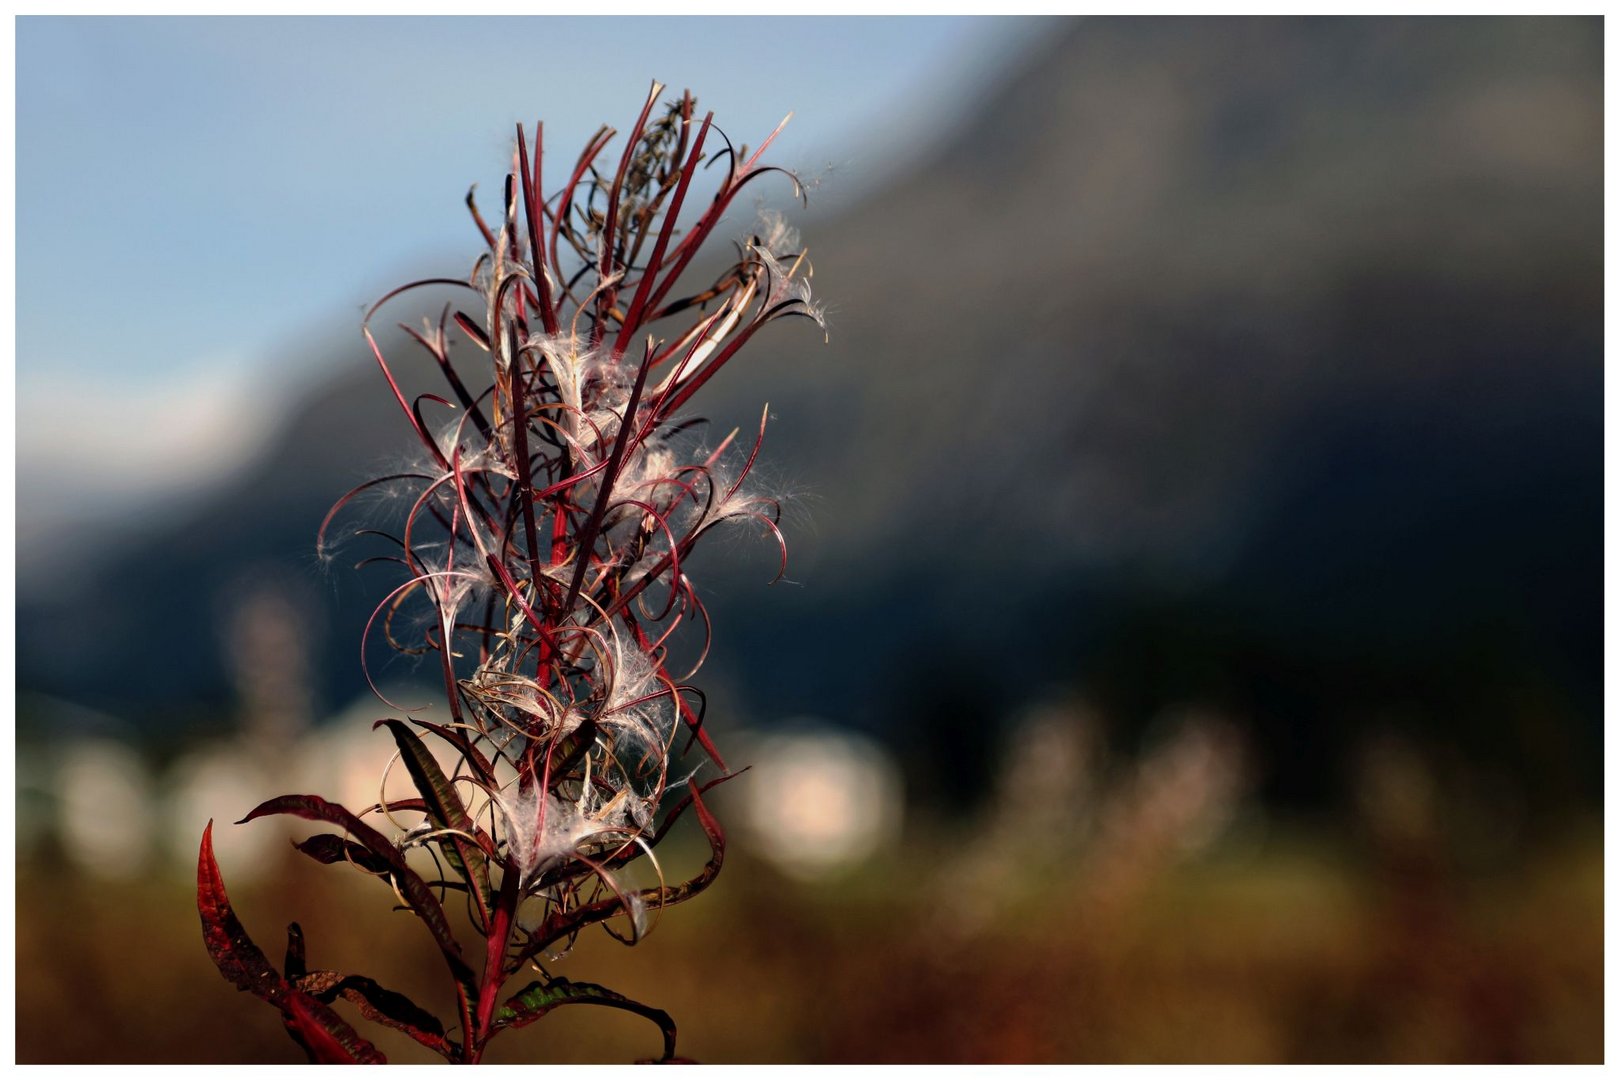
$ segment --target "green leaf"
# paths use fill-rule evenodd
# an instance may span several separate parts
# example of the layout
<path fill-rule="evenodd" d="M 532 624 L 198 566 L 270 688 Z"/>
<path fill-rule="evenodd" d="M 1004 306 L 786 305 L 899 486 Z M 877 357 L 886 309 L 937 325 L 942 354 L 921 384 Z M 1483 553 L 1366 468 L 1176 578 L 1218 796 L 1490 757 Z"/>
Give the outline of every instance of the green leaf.
<path fill-rule="evenodd" d="M 495 1015 L 491 1033 L 504 1028 L 520 1028 L 538 1020 L 555 1009 L 567 1005 L 596 1005 L 627 1011 L 647 1018 L 658 1026 L 663 1036 L 663 1053 L 659 1061 L 674 1059 L 677 1026 L 666 1012 L 638 1002 L 598 985 L 559 978 L 548 981 L 536 981 L 506 1001 Z"/>
<path fill-rule="evenodd" d="M 457 792 L 421 739 L 400 720 L 389 719 L 378 722 L 387 727 L 395 739 L 408 772 L 427 805 L 429 818 L 437 827 L 450 829 L 461 835 L 450 835 L 440 838 L 439 845 L 450 865 L 474 891 L 474 896 L 487 925 L 491 891 L 486 853 L 471 837 L 476 835 L 474 824 Z"/>
<path fill-rule="evenodd" d="M 496 783 L 497 777 L 494 768 L 488 759 L 464 733 L 456 729 L 414 717 L 410 722 L 423 729 L 432 732 L 452 745 L 461 754 L 478 778 L 486 783 Z"/>

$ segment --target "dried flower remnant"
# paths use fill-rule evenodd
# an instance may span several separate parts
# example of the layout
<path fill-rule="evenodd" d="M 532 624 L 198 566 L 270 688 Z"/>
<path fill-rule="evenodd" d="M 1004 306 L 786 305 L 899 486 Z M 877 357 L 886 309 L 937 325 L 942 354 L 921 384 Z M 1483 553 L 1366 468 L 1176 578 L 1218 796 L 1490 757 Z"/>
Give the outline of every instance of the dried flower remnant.
<path fill-rule="evenodd" d="M 346 863 L 387 881 L 397 901 L 424 922 L 453 978 L 458 1014 L 449 1025 L 365 977 L 307 968 L 302 933 L 293 925 L 283 972 L 274 971 L 232 913 L 205 830 L 199 864 L 199 908 L 210 953 L 229 980 L 278 1006 L 289 1031 L 316 1061 L 377 1061 L 382 1055 L 329 1007 L 340 996 L 455 1063 L 476 1063 L 499 1030 L 526 1025 L 564 1004 L 599 1004 L 651 1018 L 664 1034 L 660 1060 L 675 1059 L 675 1027 L 668 1015 L 597 986 L 553 977 L 543 969 L 593 923 L 634 944 L 660 909 L 699 894 L 721 869 L 726 837 L 702 796 L 732 774 L 703 726 L 704 695 L 690 682 L 707 651 L 709 617 L 684 566 L 701 537 L 729 521 L 761 524 L 787 557 L 776 502 L 748 486 L 766 427 L 704 445 L 700 425 L 681 411 L 765 324 L 792 315 L 823 321 L 808 289 L 810 266 L 792 231 L 775 215 L 738 246 L 735 264 L 694 292 L 681 279 L 744 187 L 777 169 L 760 164 L 775 132 L 754 152 L 733 148 L 687 93 L 654 115 L 663 88 L 655 83 L 615 164 L 603 165 L 614 131 L 601 128 L 550 196 L 542 187 L 542 128 L 529 140 L 520 126 L 500 220 L 492 227 L 469 192 L 468 207 L 486 246 L 467 281 L 433 278 L 388 294 L 367 316 L 365 338 L 420 447 L 420 465 L 370 481 L 343 497 L 322 523 L 318 545 L 328 554 L 344 509 L 366 490 L 404 493 L 404 519 L 381 537 L 398 580 L 369 620 L 361 655 L 373 640 L 436 663 L 449 713 L 445 721 L 383 719 L 417 796 L 388 797 L 357 814 L 311 794 L 272 798 L 242 820 L 285 813 L 338 827 L 296 845 L 320 863 Z M 409 396 L 369 326 L 379 307 L 422 286 L 466 289 L 478 304 L 448 305 L 421 328 L 402 327 L 445 380 L 446 393 Z M 711 857 L 693 879 L 667 882 L 654 850 L 689 808 L 709 841 Z M 459 904 L 482 943 L 464 951 L 447 914 Z M 451 358 L 452 338 L 470 341 L 484 375 L 478 379 Z M 689 198 L 701 167 L 717 175 L 717 190 L 701 210 Z M 690 629 L 696 661 L 677 671 L 670 646 Z M 634 888 L 626 869 L 641 860 L 661 884 Z M 527 967 L 541 976 L 513 995 L 502 988 Z M 424 739 L 443 744 L 449 773 Z"/>

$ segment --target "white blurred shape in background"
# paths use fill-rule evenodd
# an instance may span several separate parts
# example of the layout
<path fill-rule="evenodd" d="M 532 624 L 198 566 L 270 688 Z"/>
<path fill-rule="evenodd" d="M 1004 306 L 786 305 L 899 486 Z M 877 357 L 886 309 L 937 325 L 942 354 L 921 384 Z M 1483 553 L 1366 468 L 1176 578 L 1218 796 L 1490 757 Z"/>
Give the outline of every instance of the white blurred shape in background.
<path fill-rule="evenodd" d="M 155 824 L 150 773 L 141 757 L 128 745 L 111 739 L 97 738 L 76 741 L 65 753 L 56 779 L 59 802 L 59 822 L 64 850 L 72 863 L 88 875 L 108 879 L 126 879 L 146 871 Z"/>
<path fill-rule="evenodd" d="M 166 843 L 172 866 L 187 873 L 195 866 L 202 827 L 213 818 L 215 852 L 233 880 L 247 881 L 279 869 L 278 849 L 332 827 L 285 816 L 239 825 L 232 824 L 263 801 L 285 794 L 315 794 L 358 813 L 377 803 L 386 770 L 390 800 L 416 796 L 405 768 L 392 760 L 398 751 L 388 732 L 371 730 L 376 719 L 405 715 L 367 693 L 326 724 L 304 730 L 287 744 L 251 733 L 202 745 L 178 760 L 165 777 Z M 449 776 L 457 766 L 454 751 L 440 740 L 428 736 L 425 743 Z M 413 712 L 428 719 L 444 720 L 443 709 Z M 466 784 L 458 788 L 471 807 L 479 805 Z M 399 691 L 403 698 L 418 691 Z"/>
<path fill-rule="evenodd" d="M 804 881 L 827 877 L 860 864 L 898 837 L 902 815 L 902 788 L 899 771 L 891 754 L 870 738 L 809 722 L 798 722 L 791 730 L 761 738 L 746 747 L 751 776 L 742 783 L 744 839 L 750 849 L 790 876 Z"/>

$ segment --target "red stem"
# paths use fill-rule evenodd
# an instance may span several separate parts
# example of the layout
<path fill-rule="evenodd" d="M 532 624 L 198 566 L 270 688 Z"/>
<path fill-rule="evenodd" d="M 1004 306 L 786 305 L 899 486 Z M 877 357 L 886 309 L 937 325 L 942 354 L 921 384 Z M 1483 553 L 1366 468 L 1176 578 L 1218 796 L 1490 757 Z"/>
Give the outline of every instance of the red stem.
<path fill-rule="evenodd" d="M 602 248 L 598 268 L 599 277 L 605 281 L 613 273 L 617 254 L 615 238 L 618 224 L 618 213 L 625 175 L 645 130 L 647 119 L 663 87 L 655 81 L 641 112 L 627 140 L 609 195 L 602 236 Z M 613 308 L 618 292 L 617 286 L 602 289 L 597 301 L 598 316 L 592 331 L 592 346 L 598 345 L 604 335 L 608 314 Z M 616 350 L 614 357 L 616 362 L 619 354 Z"/>
<path fill-rule="evenodd" d="M 485 966 L 481 982 L 477 1010 L 472 1029 L 476 1033 L 468 1057 L 468 1064 L 478 1064 L 488 1036 L 500 990 L 506 979 L 504 962 L 518 901 L 518 873 L 509 867 L 504 875 L 491 922 Z"/>
<path fill-rule="evenodd" d="M 614 343 L 613 354 L 616 361 L 624 352 L 631 334 L 640 324 L 657 271 L 661 266 L 691 179 L 701 155 L 702 147 L 712 122 L 712 111 L 705 116 L 691 153 L 684 166 L 674 194 L 673 202 L 666 214 L 652 254 L 643 273 L 630 309 Z"/>
<path fill-rule="evenodd" d="M 541 128 L 537 125 L 533 172 L 531 173 L 523 126 L 519 124 L 517 130 L 517 141 L 524 208 L 529 235 L 538 306 L 546 334 L 555 336 L 559 329 L 546 268 L 544 249 L 544 230 L 537 215 L 537 208 L 543 208 L 540 186 L 541 156 L 542 151 Z"/>

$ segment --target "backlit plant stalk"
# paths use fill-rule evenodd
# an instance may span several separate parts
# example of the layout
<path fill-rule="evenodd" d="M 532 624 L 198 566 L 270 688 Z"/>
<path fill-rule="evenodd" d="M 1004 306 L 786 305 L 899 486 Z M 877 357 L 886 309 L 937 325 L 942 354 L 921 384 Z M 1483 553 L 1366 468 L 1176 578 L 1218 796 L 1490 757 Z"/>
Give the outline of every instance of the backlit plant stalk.
<path fill-rule="evenodd" d="M 771 171 L 759 161 L 776 132 L 753 153 L 732 148 L 688 93 L 655 114 L 662 87 L 655 83 L 615 163 L 602 161 L 615 132 L 599 130 L 553 194 L 542 192 L 542 128 L 530 143 L 520 126 L 500 220 L 492 228 L 469 192 L 468 205 L 486 246 L 469 280 L 420 280 L 388 294 L 367 316 L 366 339 L 419 445 L 420 465 L 361 484 L 334 507 L 319 531 L 323 552 L 344 507 L 371 488 L 402 492 L 407 509 L 395 532 L 379 532 L 401 577 L 365 630 L 402 653 L 430 656 L 442 679 L 448 720 L 383 719 L 417 797 L 382 800 L 357 813 L 313 795 L 286 795 L 258 805 L 242 821 L 284 813 L 337 827 L 296 845 L 322 864 L 346 863 L 387 883 L 397 903 L 420 919 L 441 954 L 455 992 L 456 1016 L 448 1023 L 365 977 L 309 968 L 296 922 L 279 973 L 253 944 L 230 908 L 206 829 L 199 858 L 199 907 L 209 953 L 229 980 L 273 1004 L 314 1061 L 373 1062 L 383 1057 L 330 1007 L 339 996 L 455 1063 L 478 1063 L 491 1037 L 573 1003 L 627 1009 L 655 1021 L 665 1036 L 661 1060 L 675 1059 L 675 1026 L 667 1014 L 594 985 L 553 977 L 542 968 L 593 923 L 634 944 L 658 910 L 701 893 L 720 871 L 726 839 L 702 795 L 731 774 L 703 726 L 704 696 L 690 681 L 708 648 L 708 617 L 685 567 L 697 542 L 725 523 L 758 523 L 785 552 L 777 503 L 748 484 L 765 429 L 708 446 L 684 408 L 765 324 L 791 314 L 821 320 L 808 292 L 809 268 L 792 232 L 771 216 L 713 283 L 689 292 L 681 280 L 745 185 Z M 447 391 L 408 398 L 369 326 L 380 306 L 427 285 L 466 288 L 478 303 L 470 311 L 452 304 L 410 335 L 442 377 Z M 640 859 L 657 869 L 655 849 L 689 808 L 710 842 L 710 859 L 692 880 L 632 888 L 625 869 Z M 699 638 L 689 670 L 673 670 L 669 645 L 688 626 Z M 468 949 L 453 931 L 446 907 L 461 903 L 479 942 Z M 717 773 L 703 781 L 675 764 L 695 745 Z M 452 336 L 471 342 L 481 378 L 451 359 Z M 700 211 L 690 193 L 702 170 L 715 174 L 718 188 Z M 514 994 L 506 986 L 527 970 L 539 976 Z"/>

